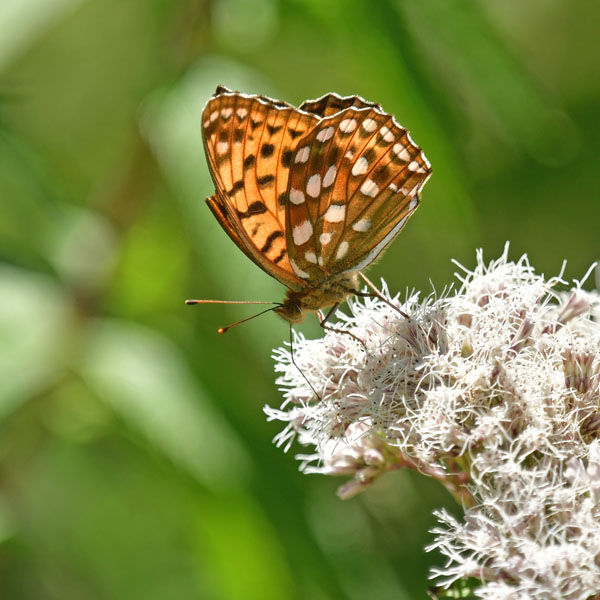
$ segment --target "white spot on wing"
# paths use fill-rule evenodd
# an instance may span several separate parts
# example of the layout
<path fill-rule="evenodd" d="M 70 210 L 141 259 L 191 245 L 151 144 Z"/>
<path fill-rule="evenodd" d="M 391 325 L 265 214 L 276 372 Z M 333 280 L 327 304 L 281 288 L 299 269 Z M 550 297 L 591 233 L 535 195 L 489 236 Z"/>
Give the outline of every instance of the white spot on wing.
<path fill-rule="evenodd" d="M 319 240 L 322 246 L 326 245 L 331 241 L 332 235 L 332 234 L 327 232 L 321 234 Z"/>
<path fill-rule="evenodd" d="M 347 241 L 343 241 L 339 246 L 336 255 L 336 259 L 339 260 L 343 258 L 346 254 L 348 250 L 349 246 L 348 242 Z"/>
<path fill-rule="evenodd" d="M 248 113 L 248 111 L 247 109 L 242 107 L 243 108 L 238 108 L 236 111 L 237 116 L 242 120 L 245 118 Z"/>
<path fill-rule="evenodd" d="M 370 228 L 371 222 L 369 218 L 364 218 L 352 224 L 352 229 L 358 232 L 366 232 Z"/>
<path fill-rule="evenodd" d="M 324 215 L 324 219 L 331 223 L 340 222 L 344 221 L 346 209 L 345 205 L 341 205 L 331 204 Z"/>
<path fill-rule="evenodd" d="M 309 196 L 316 198 L 319 196 L 321 189 L 321 176 L 318 174 L 313 174 L 308 180 L 306 188 L 306 191 Z"/>
<path fill-rule="evenodd" d="M 349 133 L 353 132 L 356 128 L 357 127 L 357 123 L 356 119 L 352 118 L 348 118 L 341 121 L 339 128 L 341 132 L 345 133 Z"/>
<path fill-rule="evenodd" d="M 360 157 L 353 166 L 352 171 L 352 176 L 357 176 L 366 173 L 368 169 L 369 165 L 368 160 L 364 157 Z"/>
<path fill-rule="evenodd" d="M 324 264 L 323 256 L 321 254 L 318 258 L 318 262 L 319 266 L 323 266 Z"/>
<path fill-rule="evenodd" d="M 233 112 L 233 108 L 229 107 L 225 108 L 224 107 L 221 111 L 221 116 L 226 120 L 231 116 Z"/>
<path fill-rule="evenodd" d="M 313 229 L 312 225 L 309 220 L 305 220 L 304 222 L 299 225 L 297 225 L 293 228 L 292 233 L 293 240 L 296 245 L 299 246 L 307 242 L 311 238 L 313 233 Z"/>
<path fill-rule="evenodd" d="M 326 188 L 333 184 L 334 181 L 336 176 L 337 170 L 336 165 L 331 165 L 333 166 L 330 166 L 325 175 L 323 178 L 322 184 L 323 188 Z"/>
<path fill-rule="evenodd" d="M 354 153 L 350 150 L 345 154 L 345 158 L 352 160 L 354 157 Z"/>
<path fill-rule="evenodd" d="M 221 142 L 217 143 L 216 147 L 218 155 L 219 154 L 224 154 L 227 152 L 229 147 L 229 143 L 225 141 L 226 142 Z"/>
<path fill-rule="evenodd" d="M 323 129 L 317 134 L 316 139 L 320 142 L 324 142 L 328 140 L 333 136 L 335 131 L 334 127 L 329 127 Z"/>
<path fill-rule="evenodd" d="M 413 172 L 420 172 L 420 173 L 424 172 L 424 169 L 423 169 L 418 161 L 414 160 L 407 166 L 408 170 L 412 171 Z"/>
<path fill-rule="evenodd" d="M 304 163 L 308 160 L 310 153 L 310 148 L 309 146 L 305 146 L 297 151 L 294 162 L 298 164 L 299 163 Z"/>
<path fill-rule="evenodd" d="M 315 264 L 317 263 L 317 259 L 316 254 L 312 251 L 307 251 L 305 254 L 305 259 L 309 262 Z"/>
<path fill-rule="evenodd" d="M 380 134 L 385 142 L 392 142 L 396 139 L 394 135 L 388 127 L 384 126 L 380 129 Z"/>
<path fill-rule="evenodd" d="M 388 187 L 392 192 L 396 193 L 398 190 L 398 186 L 394 183 L 390 183 Z"/>
<path fill-rule="evenodd" d="M 371 197 L 375 197 L 379 192 L 379 188 L 375 182 L 371 179 L 367 179 L 363 184 L 360 189 L 361 193 L 367 196 Z"/>
<path fill-rule="evenodd" d="M 293 187 L 290 191 L 289 196 L 290 202 L 295 205 L 299 205 L 305 202 L 305 198 L 304 194 L 301 190 L 293 189 Z"/>
<path fill-rule="evenodd" d="M 410 154 L 407 149 L 406 147 L 399 143 L 398 143 L 393 146 L 392 150 L 399 158 L 401 160 L 407 162 L 410 158 Z"/>
<path fill-rule="evenodd" d="M 210 120 L 211 122 L 216 120 L 217 119 L 219 115 L 219 111 L 217 109 L 210 114 Z"/>
<path fill-rule="evenodd" d="M 310 276 L 308 273 L 299 268 L 295 262 L 291 258 L 289 259 L 290 265 L 297 276 L 304 279 L 308 279 Z"/>
<path fill-rule="evenodd" d="M 374 119 L 368 118 L 362 122 L 362 127 L 363 127 L 365 131 L 370 133 L 374 131 L 378 127 L 377 123 Z"/>

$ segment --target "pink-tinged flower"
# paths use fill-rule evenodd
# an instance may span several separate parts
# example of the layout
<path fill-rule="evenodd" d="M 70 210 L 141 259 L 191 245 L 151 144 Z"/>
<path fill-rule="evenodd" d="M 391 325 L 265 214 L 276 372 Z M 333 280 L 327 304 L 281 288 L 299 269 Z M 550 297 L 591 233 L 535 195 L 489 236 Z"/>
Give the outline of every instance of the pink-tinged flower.
<path fill-rule="evenodd" d="M 382 297 L 351 301 L 351 316 L 339 313 L 338 330 L 313 341 L 296 334 L 294 341 L 295 366 L 286 347 L 275 350 L 276 368 L 285 399 L 282 409 L 265 408 L 269 418 L 286 424 L 276 441 L 287 448 L 296 440 L 311 451 L 300 456 L 303 471 L 351 478 L 338 492 L 345 499 L 363 490 L 388 471 L 409 466 L 439 479 L 466 507 L 462 522 L 442 511 L 436 514 L 440 522 L 431 545 L 447 556 L 447 564 L 431 573 L 441 588 L 472 577 L 482 580 L 475 595 L 488 600 L 506 598 L 587 600 L 600 592 L 600 295 L 582 289 L 584 279 L 565 291 L 562 276 L 547 279 L 535 273 L 525 255 L 515 263 L 507 260 L 508 246 L 500 258 L 486 266 L 479 251 L 475 270 L 462 269 L 458 291 L 422 299 L 414 293 L 402 303 L 383 286 Z"/>

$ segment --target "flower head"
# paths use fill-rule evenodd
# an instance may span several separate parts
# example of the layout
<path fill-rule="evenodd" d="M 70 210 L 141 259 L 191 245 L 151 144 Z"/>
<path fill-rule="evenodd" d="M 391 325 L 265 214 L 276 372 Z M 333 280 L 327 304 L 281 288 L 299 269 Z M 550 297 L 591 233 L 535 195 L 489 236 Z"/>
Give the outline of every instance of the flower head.
<path fill-rule="evenodd" d="M 341 322 L 321 339 L 308 340 L 298 334 L 294 339 L 294 367 L 288 349 L 281 348 L 274 353 L 285 400 L 282 410 L 265 409 L 269 417 L 287 424 L 276 440 L 289 446 L 295 438 L 312 452 L 301 456 L 304 471 L 352 477 L 339 491 L 343 498 L 359 492 L 384 473 L 407 465 L 439 478 L 467 507 L 463 523 L 442 511 L 431 548 L 437 548 L 448 557 L 447 565 L 431 574 L 444 586 L 471 576 L 483 580 L 476 594 L 483 598 L 559 598 L 585 599 L 600 591 L 600 387 L 600 327 L 595 317 L 599 311 L 598 293 L 583 290 L 579 281 L 566 293 L 556 289 L 565 284 L 560 276 L 549 279 L 535 273 L 525 255 L 515 263 L 507 259 L 508 246 L 501 257 L 486 267 L 479 252 L 475 270 L 462 269 L 460 288 L 455 293 L 421 299 L 414 293 L 402 304 L 383 287 L 382 298 L 368 298 L 351 302 L 351 316 L 340 315 Z"/>

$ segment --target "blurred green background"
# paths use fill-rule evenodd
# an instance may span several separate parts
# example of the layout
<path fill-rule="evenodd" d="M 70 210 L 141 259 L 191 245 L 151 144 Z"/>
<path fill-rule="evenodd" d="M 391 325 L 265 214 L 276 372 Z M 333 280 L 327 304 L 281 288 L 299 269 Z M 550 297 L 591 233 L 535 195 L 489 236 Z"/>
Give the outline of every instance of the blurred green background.
<path fill-rule="evenodd" d="M 285 455 L 270 443 L 279 426 L 265 421 L 261 406 L 279 404 L 270 351 L 288 337 L 287 325 L 270 314 L 219 337 L 216 328 L 253 313 L 254 307 L 184 307 L 186 297 L 281 300 L 284 290 L 243 256 L 216 223 L 202 200 L 212 192 L 200 136 L 200 112 L 217 84 L 299 103 L 332 90 L 379 102 L 410 130 L 434 167 L 420 210 L 370 274 L 375 282 L 383 275 L 393 291 L 441 289 L 453 280 L 452 257 L 472 267 L 476 246 L 495 259 L 509 239 L 513 259 L 527 251 L 538 270 L 554 275 L 568 258 L 567 277 L 579 277 L 598 255 L 600 135 L 598 57 L 599 3 L 568 0 L 180 0 L 1 0 L 0 13 L 0 598 L 10 600 L 135 599 L 403 599 L 424 597 L 427 570 L 442 558 L 424 553 L 434 507 L 457 508 L 434 483 L 404 472 L 387 476 L 361 497 L 342 503 L 334 494 L 341 480 L 299 474 L 293 451 Z M 314 319 L 301 328 L 307 335 L 320 335 Z"/>

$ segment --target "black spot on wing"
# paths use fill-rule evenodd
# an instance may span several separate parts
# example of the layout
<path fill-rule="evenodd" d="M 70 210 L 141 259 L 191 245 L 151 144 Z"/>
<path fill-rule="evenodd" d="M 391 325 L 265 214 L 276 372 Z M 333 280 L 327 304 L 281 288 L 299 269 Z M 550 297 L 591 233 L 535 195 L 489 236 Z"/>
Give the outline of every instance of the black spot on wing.
<path fill-rule="evenodd" d="M 274 241 L 280 237 L 283 237 L 283 231 L 277 230 L 271 233 L 267 238 L 264 244 L 260 250 L 263 253 L 267 253 L 271 248 Z"/>
<path fill-rule="evenodd" d="M 255 155 L 253 154 L 249 154 L 244 160 L 244 170 L 246 170 L 252 167 L 255 163 Z"/>
<path fill-rule="evenodd" d="M 244 188 L 244 182 L 243 180 L 239 180 L 234 183 L 232 188 L 228 191 L 227 190 L 227 194 L 229 197 L 233 196 L 236 192 Z"/>
<path fill-rule="evenodd" d="M 205 134 L 208 138 L 213 133 L 217 126 L 217 121 L 212 121 L 207 125 L 209 126 L 204 127 Z"/>
<path fill-rule="evenodd" d="M 339 160 L 341 154 L 341 150 L 339 146 L 334 145 L 330 148 L 328 156 L 328 160 L 330 164 L 337 164 Z"/>
<path fill-rule="evenodd" d="M 369 164 L 372 164 L 373 160 L 377 157 L 377 153 L 374 148 L 369 148 L 364 152 L 362 156 L 367 160 Z"/>
<path fill-rule="evenodd" d="M 274 175 L 270 174 L 271 175 L 266 175 L 259 178 L 257 180 L 259 187 L 267 187 L 273 184 L 274 180 Z"/>
<path fill-rule="evenodd" d="M 279 131 L 281 130 L 282 126 L 282 125 L 275 126 L 267 124 L 267 129 L 270 134 L 270 135 L 274 135 Z"/>
<path fill-rule="evenodd" d="M 293 155 L 293 151 L 289 149 L 285 149 L 282 153 L 281 158 L 281 163 L 284 168 L 289 168 L 291 163 L 291 160 Z"/>
<path fill-rule="evenodd" d="M 274 152 L 275 148 L 273 144 L 266 143 L 262 145 L 261 150 L 261 155 L 263 158 L 267 158 L 271 156 Z"/>
<path fill-rule="evenodd" d="M 262 214 L 267 212 L 267 208 L 265 204 L 261 201 L 255 201 L 249 205 L 247 211 L 243 211 L 237 210 L 238 217 L 241 219 L 249 218 L 249 217 Z"/>
<path fill-rule="evenodd" d="M 284 257 L 287 252 L 286 248 L 282 249 L 280 253 L 272 262 L 276 264 L 280 262 Z"/>
<path fill-rule="evenodd" d="M 380 185 L 386 182 L 390 173 L 389 167 L 385 165 L 381 165 L 375 169 L 373 173 L 372 178 L 378 185 Z"/>

